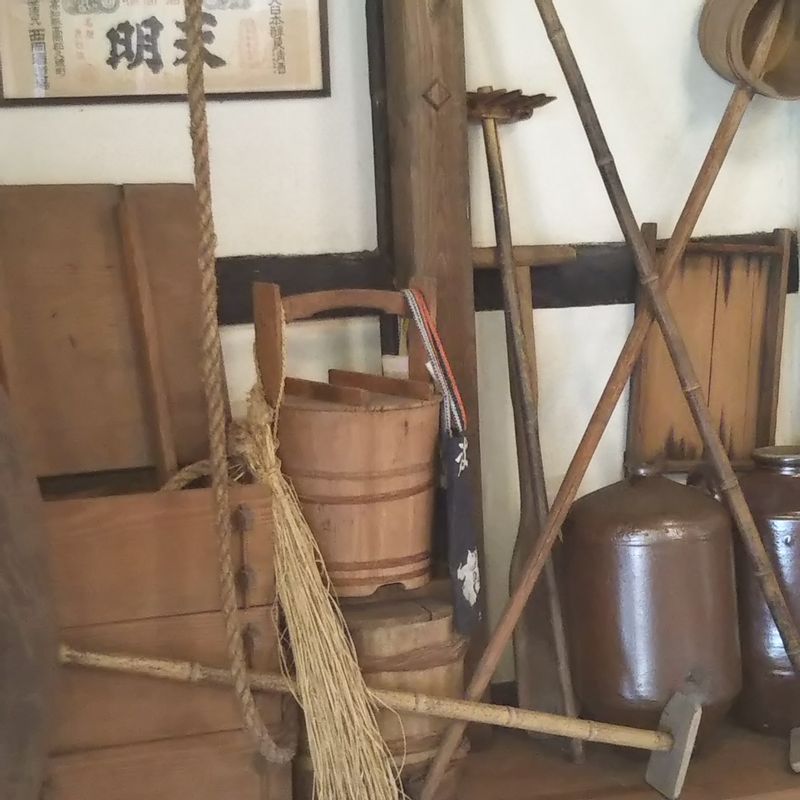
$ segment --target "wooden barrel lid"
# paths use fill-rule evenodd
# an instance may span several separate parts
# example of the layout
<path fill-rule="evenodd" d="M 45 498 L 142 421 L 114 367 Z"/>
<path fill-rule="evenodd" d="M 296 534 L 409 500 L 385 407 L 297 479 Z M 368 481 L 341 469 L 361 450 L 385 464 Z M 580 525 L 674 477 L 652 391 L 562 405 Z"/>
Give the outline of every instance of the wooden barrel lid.
<path fill-rule="evenodd" d="M 406 597 L 393 597 L 383 600 L 378 597 L 367 598 L 360 602 L 342 601 L 342 611 L 349 629 L 353 632 L 372 628 L 399 627 L 434 621 L 453 617 L 453 606 L 441 598 L 434 596 L 427 596 L 415 591 Z"/>
<path fill-rule="evenodd" d="M 463 660 L 467 641 L 453 630 L 453 605 L 438 595 L 438 586 L 405 593 L 390 586 L 384 593 L 357 601 L 343 602 L 342 611 L 364 673 L 393 672 L 424 670 L 457 663 Z"/>

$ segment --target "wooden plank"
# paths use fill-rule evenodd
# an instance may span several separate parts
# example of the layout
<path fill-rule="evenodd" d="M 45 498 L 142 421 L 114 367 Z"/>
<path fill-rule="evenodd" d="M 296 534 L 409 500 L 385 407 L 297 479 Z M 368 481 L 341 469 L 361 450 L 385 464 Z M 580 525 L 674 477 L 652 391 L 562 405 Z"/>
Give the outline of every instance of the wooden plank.
<path fill-rule="evenodd" d="M 343 385 L 333 385 L 329 383 L 289 377 L 285 381 L 285 391 L 287 395 L 350 405 L 365 405 L 369 403 L 370 393 L 360 388 Z"/>
<path fill-rule="evenodd" d="M 148 325 L 148 340 L 158 343 L 167 405 L 179 463 L 187 463 L 207 456 L 204 397 L 200 381 L 199 280 L 195 263 L 197 242 L 194 193 L 191 186 L 143 186 L 126 189 L 126 196 L 136 208 L 140 232 L 138 288 L 143 289 L 145 264 L 152 297 L 152 309 L 145 309 L 146 319 L 130 314 L 117 213 L 121 189 L 111 186 L 0 186 L 0 257 L 3 285 L 0 337 L 7 382 L 20 412 L 23 435 L 33 455 L 35 472 L 43 476 L 146 467 L 156 463 L 143 364 L 136 354 L 143 323 Z M 166 411 L 162 405 L 158 410 L 164 444 Z"/>
<path fill-rule="evenodd" d="M 191 737 L 56 756 L 49 761 L 49 778 L 45 793 L 46 800 L 176 800 L 181 797 L 196 800 L 219 800 L 224 797 L 239 800 L 292 800 L 291 765 L 266 765 L 264 774 L 259 774 L 254 767 L 253 746 L 245 734 L 237 732 Z"/>
<path fill-rule="evenodd" d="M 641 396 L 634 407 L 638 417 L 629 419 L 629 460 L 636 462 L 657 460 L 664 457 L 671 460 L 693 460 L 702 457 L 702 445 L 698 432 L 683 397 L 683 393 L 660 330 L 654 326 L 649 334 L 640 364 L 634 374 L 631 392 L 640 392 Z M 674 277 L 667 295 L 704 392 L 708 396 L 711 365 L 711 349 L 714 321 L 713 312 L 717 288 L 716 256 L 700 254 L 687 256 Z"/>
<path fill-rule="evenodd" d="M 283 388 L 284 370 L 284 332 L 280 288 L 274 283 L 257 283 L 252 286 L 253 306 L 253 319 L 255 330 L 255 353 L 257 368 L 268 404 L 275 409 L 280 401 Z"/>
<path fill-rule="evenodd" d="M 758 385 L 766 294 L 768 264 L 757 258 L 735 255 L 721 258 L 718 276 L 717 302 L 714 317 L 714 333 L 712 351 L 711 379 L 708 399 L 713 418 L 718 421 L 720 437 L 730 456 L 737 459 L 748 459 L 755 446 L 755 432 L 759 389 Z"/>
<path fill-rule="evenodd" d="M 58 620 L 62 628 L 220 610 L 217 548 L 211 490 L 199 489 L 189 491 L 52 501 L 44 504 Z M 275 597 L 271 504 L 262 487 L 254 486 L 234 487 L 231 502 L 247 506 L 252 523 L 244 534 L 249 578 L 244 602 L 252 606 L 273 603 Z M 243 566 L 243 546 L 233 548 L 237 568 Z"/>
<path fill-rule="evenodd" d="M 197 263 L 197 253 L 199 238 L 197 202 L 193 186 L 181 184 L 142 184 L 123 186 L 125 201 L 135 210 L 140 224 L 142 259 L 148 267 L 149 281 L 152 289 L 155 324 L 160 344 L 168 405 L 174 433 L 178 462 L 185 465 L 208 457 L 207 411 L 201 371 L 202 347 L 202 314 L 200 278 Z"/>
<path fill-rule="evenodd" d="M 123 190 L 123 196 L 118 207 L 118 218 L 121 236 L 123 256 L 122 263 L 128 291 L 131 317 L 139 356 L 141 361 L 145 401 L 148 413 L 158 475 L 161 483 L 165 483 L 177 470 L 178 461 L 173 429 L 170 414 L 165 375 L 150 282 L 148 265 L 143 251 L 142 230 L 137 208 L 128 191 Z"/>
<path fill-rule="evenodd" d="M 678 282 L 670 287 L 669 298 L 684 331 L 723 443 L 735 464 L 748 464 L 754 447 L 774 442 L 783 322 L 787 278 L 790 268 L 790 234 L 786 231 L 775 231 L 772 245 L 759 242 L 710 242 L 685 257 Z M 701 441 L 684 403 L 659 332 L 651 333 L 632 381 L 626 461 L 629 465 L 654 460 L 663 461 L 666 471 L 691 471 L 702 457 Z"/>
<path fill-rule="evenodd" d="M 364 390 L 385 394 L 424 400 L 430 399 L 434 393 L 433 385 L 429 382 L 395 378 L 356 372 L 334 369 L 330 369 L 329 374 L 329 382 L 338 386 L 358 388 Z"/>
<path fill-rule="evenodd" d="M 518 701 L 521 708 L 563 714 L 565 710 L 559 677 L 556 646 L 551 619 L 551 608 L 546 581 L 542 579 L 533 590 L 515 631 L 513 642 Z M 519 401 L 514 401 L 517 464 L 520 475 L 520 520 L 511 560 L 509 584 L 512 589 L 518 584 L 521 569 L 541 534 L 536 502 L 535 476 L 531 475 L 528 468 L 527 447 L 521 424 L 517 417 L 520 405 Z M 531 377 L 534 397 L 538 403 L 538 382 L 533 311 L 523 312 L 522 319 L 526 357 L 532 366 Z M 516 270 L 517 287 L 522 308 L 533 307 L 530 269 L 520 268 Z M 516 386 L 512 380 L 511 387 L 512 398 L 517 394 Z M 506 328 L 507 341 L 511 334 Z"/>
<path fill-rule="evenodd" d="M 120 191 L 113 186 L 0 186 L 0 266 L 3 278 L 4 327 L 1 336 L 11 398 L 16 407 L 23 438 L 32 455 L 34 470 L 38 476 L 145 466 L 154 463 L 139 380 L 130 315 L 125 299 L 115 213 Z"/>
<path fill-rule="evenodd" d="M 184 685 L 137 676 L 102 672 L 74 667 L 61 667 L 51 752 L 55 754 L 193 735 L 240 729 L 242 724 L 239 705 L 231 688 Z M 196 661 L 223 668 L 229 666 L 224 621 L 221 612 L 208 613 L 67 629 L 63 637 L 66 643 L 76 648 L 107 652 L 138 654 L 154 657 Z M 278 639 L 273 619 L 273 606 L 265 606 L 241 612 L 241 624 L 246 627 L 246 641 L 251 644 L 248 654 L 251 667 L 258 670 L 279 671 Z M 281 721 L 282 700 L 278 695 L 259 695 L 259 707 L 266 723 L 273 724 Z"/>
<path fill-rule="evenodd" d="M 461 2 L 383 2 L 390 151 L 395 275 L 398 285 L 406 286 L 413 276 L 431 276 L 440 288 L 439 329 L 467 410 L 474 479 L 475 521 L 479 534 L 479 558 L 485 566 L 480 480 L 479 425 L 473 281 L 472 270 L 464 269 L 473 259 L 469 218 L 469 182 L 463 18 Z M 467 667 L 483 649 L 488 615 L 483 608 L 483 623 L 475 634 Z"/>
<path fill-rule="evenodd" d="M 758 417 L 756 425 L 756 440 L 759 445 L 768 445 L 774 443 L 777 420 L 777 413 L 780 384 L 780 373 L 783 343 L 787 286 L 789 279 L 790 267 L 795 248 L 791 231 L 784 229 L 777 229 L 774 234 L 775 240 L 781 251 L 778 257 L 778 262 L 769 272 L 767 291 L 766 309 L 760 379 L 761 393 L 758 404 Z"/>

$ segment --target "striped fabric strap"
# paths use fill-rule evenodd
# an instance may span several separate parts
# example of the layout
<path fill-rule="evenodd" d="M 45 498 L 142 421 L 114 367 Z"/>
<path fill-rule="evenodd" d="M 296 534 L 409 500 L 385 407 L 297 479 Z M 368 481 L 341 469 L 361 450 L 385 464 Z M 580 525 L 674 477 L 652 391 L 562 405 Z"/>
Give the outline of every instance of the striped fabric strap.
<path fill-rule="evenodd" d="M 452 374 L 440 341 L 428 311 L 424 304 L 424 296 L 406 288 L 403 293 L 424 346 L 428 359 L 428 366 L 438 390 L 442 396 L 442 422 L 444 429 L 450 433 L 454 430 L 459 433 L 464 433 L 466 426 L 465 415 Z"/>

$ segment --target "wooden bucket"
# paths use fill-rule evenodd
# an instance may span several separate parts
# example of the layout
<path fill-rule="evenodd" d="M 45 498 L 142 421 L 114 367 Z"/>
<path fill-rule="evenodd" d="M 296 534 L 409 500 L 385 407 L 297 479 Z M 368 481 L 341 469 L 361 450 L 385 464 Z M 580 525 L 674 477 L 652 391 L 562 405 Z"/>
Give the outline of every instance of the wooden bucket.
<path fill-rule="evenodd" d="M 440 398 L 418 400 L 369 392 L 369 399 L 362 405 L 351 405 L 310 397 L 286 396 L 280 415 L 280 454 L 284 473 L 291 479 L 327 566 L 333 586 L 340 597 L 368 596 L 384 585 L 399 584 L 410 590 L 429 583 Z"/>
<path fill-rule="evenodd" d="M 766 16 L 772 8 L 771 0 L 706 0 L 699 24 L 699 38 L 701 50 L 708 63 L 720 75 L 733 83 L 745 82 L 760 94 L 773 98 L 791 100 L 800 98 L 800 0 L 786 0 L 783 13 L 763 77 L 753 74 L 750 68 L 757 37 Z"/>
<path fill-rule="evenodd" d="M 428 591 L 410 593 L 388 590 L 376 598 L 344 601 L 342 609 L 367 685 L 374 688 L 391 689 L 442 697 L 454 698 L 463 696 L 463 664 L 467 641 L 453 631 L 453 606 Z M 424 778 L 448 721 L 414 714 L 399 714 L 389 709 L 381 709 L 377 714 L 379 729 L 395 759 L 403 783 L 407 790 Z M 310 757 L 301 754 L 295 761 L 295 800 L 308 800 L 312 797 L 313 779 Z M 455 797 L 461 759 L 466 753 L 466 745 L 453 762 L 442 790 L 436 800 L 450 800 Z"/>

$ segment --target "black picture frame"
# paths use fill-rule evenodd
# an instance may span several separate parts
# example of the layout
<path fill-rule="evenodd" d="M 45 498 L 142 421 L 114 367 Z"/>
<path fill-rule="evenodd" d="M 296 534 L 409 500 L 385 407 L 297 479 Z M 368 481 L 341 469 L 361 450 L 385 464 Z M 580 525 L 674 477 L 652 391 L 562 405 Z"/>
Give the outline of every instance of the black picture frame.
<path fill-rule="evenodd" d="M 319 89 L 293 90 L 226 92 L 207 92 L 207 99 L 209 103 L 231 101 L 309 98 L 323 98 L 331 96 L 330 66 L 330 52 L 328 18 L 328 0 L 317 0 L 319 9 L 320 29 L 320 50 L 322 85 Z M 30 107 L 84 105 L 136 104 L 186 102 L 186 93 L 172 94 L 86 95 L 34 98 L 9 98 L 5 97 L 2 61 L 2 52 L 0 52 L 0 107 Z"/>

